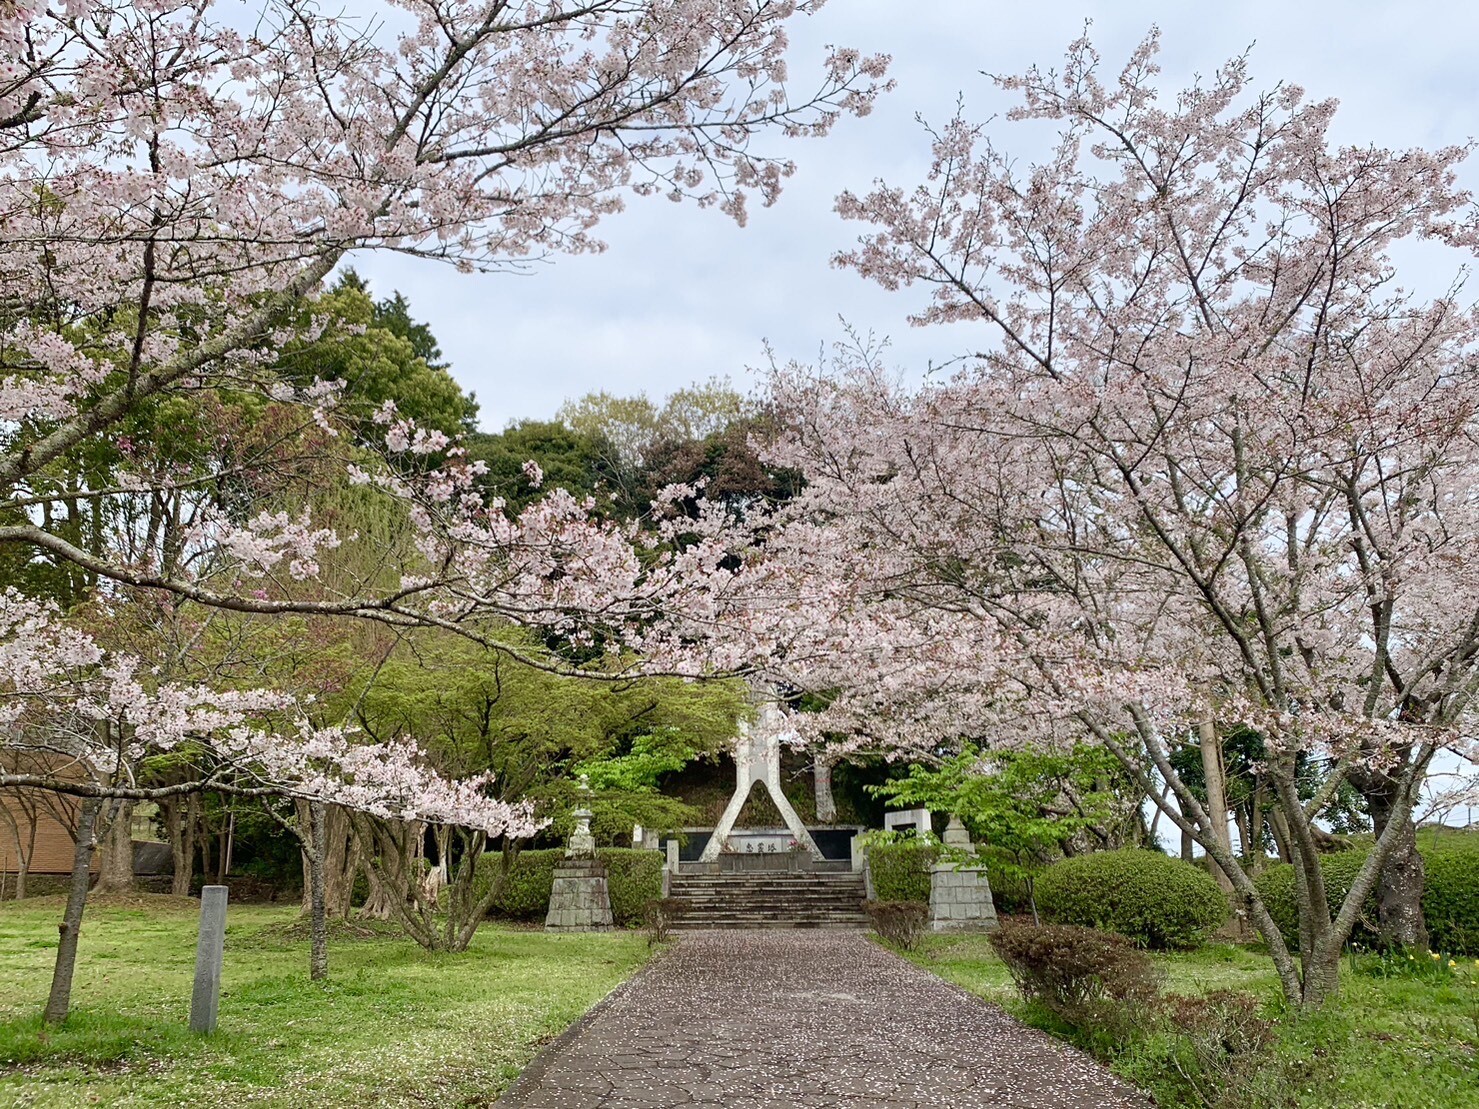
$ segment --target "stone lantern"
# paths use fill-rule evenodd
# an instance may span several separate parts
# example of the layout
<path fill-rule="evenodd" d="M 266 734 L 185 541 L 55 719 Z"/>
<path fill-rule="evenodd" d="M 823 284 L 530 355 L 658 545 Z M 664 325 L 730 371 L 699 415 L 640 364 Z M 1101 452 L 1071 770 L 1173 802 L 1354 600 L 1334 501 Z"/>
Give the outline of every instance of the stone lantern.
<path fill-rule="evenodd" d="M 610 930 L 614 924 L 610 901 L 606 867 L 597 859 L 590 822 L 594 814 L 589 807 L 590 788 L 587 776 L 582 774 L 579 785 L 580 805 L 573 813 L 576 825 L 568 841 L 564 861 L 555 867 L 546 925 L 546 931 L 583 932 Z"/>

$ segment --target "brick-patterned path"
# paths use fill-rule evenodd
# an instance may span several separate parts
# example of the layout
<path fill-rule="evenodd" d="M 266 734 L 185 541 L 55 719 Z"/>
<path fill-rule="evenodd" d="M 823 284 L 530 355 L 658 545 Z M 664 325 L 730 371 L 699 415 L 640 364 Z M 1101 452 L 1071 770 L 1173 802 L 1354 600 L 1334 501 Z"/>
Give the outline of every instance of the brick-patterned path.
<path fill-rule="evenodd" d="M 732 931 L 689 932 L 635 979 L 542 1053 L 498 1103 L 510 1109 L 666 1109 L 699 1106 L 853 1109 L 1016 1107 L 1024 1109 L 1142 1109 L 1149 1102 L 1088 1058 L 849 931 Z"/>

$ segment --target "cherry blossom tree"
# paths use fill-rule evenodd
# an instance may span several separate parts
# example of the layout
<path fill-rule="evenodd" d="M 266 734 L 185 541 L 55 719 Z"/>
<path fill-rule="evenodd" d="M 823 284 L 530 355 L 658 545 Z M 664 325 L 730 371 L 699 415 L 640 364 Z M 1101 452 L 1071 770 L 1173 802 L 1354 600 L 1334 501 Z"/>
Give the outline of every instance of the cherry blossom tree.
<path fill-rule="evenodd" d="M 1368 892 L 1382 886 L 1394 942 L 1421 942 L 1420 924 L 1401 917 L 1421 879 L 1410 812 L 1435 753 L 1468 743 L 1479 663 L 1479 318 L 1462 285 L 1462 267 L 1477 243 L 1472 201 L 1455 176 L 1468 151 L 1336 146 L 1327 135 L 1335 103 L 1307 101 L 1294 85 L 1255 92 L 1242 57 L 1162 105 L 1152 33 L 1118 75 L 1105 78 L 1089 41 L 1075 42 L 1062 69 L 996 79 L 1020 100 L 1008 119 L 1051 122 L 1059 138 L 1042 161 L 1022 165 L 961 117 L 932 133 L 934 161 L 925 184 L 840 197 L 838 211 L 873 228 L 836 261 L 889 289 L 923 285 L 930 297 L 912 322 L 976 326 L 982 337 L 950 377 L 910 389 L 884 371 L 877 349 L 855 351 L 829 370 L 787 366 L 773 373 L 775 408 L 795 415 L 772 460 L 804 471 L 807 489 L 791 509 L 797 539 L 770 538 L 771 558 L 829 576 L 851 600 L 817 616 L 871 608 L 915 637 L 855 644 L 839 698 L 815 723 L 898 742 L 1070 743 L 1087 737 L 1112 752 L 1151 798 L 1170 787 L 1169 817 L 1200 844 L 1231 881 L 1235 902 L 1267 941 L 1287 996 L 1316 1006 L 1338 989 L 1338 956 Z M 1169 759 L 1209 721 L 1263 737 L 1272 818 L 1298 877 L 1301 949 L 1290 952 L 1225 837 Z M 1343 781 L 1364 791 L 1376 821 L 1376 844 L 1339 911 L 1329 912 L 1318 861 L 1318 819 Z M 1460 278 L 1430 298 L 1398 285 L 1393 252 L 1417 241 L 1452 252 Z M 954 643 L 920 647 L 924 628 Z"/>
<path fill-rule="evenodd" d="M 92 637 L 63 622 L 54 605 L 7 591 L 0 595 L 0 723 L 8 750 L 35 755 L 38 770 L 0 774 L 0 787 L 21 786 L 81 798 L 76 857 L 46 1020 L 54 1022 L 66 1017 L 99 811 L 107 801 L 153 800 L 211 789 L 242 795 L 302 798 L 317 806 L 333 804 L 374 817 L 451 825 L 487 837 L 529 837 L 538 829 L 529 808 L 493 799 L 483 778 L 450 781 L 428 769 L 413 742 L 363 743 L 342 727 L 314 726 L 305 707 L 289 696 L 273 690 L 217 688 L 156 681 L 133 656 L 106 653 Z M 134 770 L 147 759 L 167 756 L 191 769 L 165 786 L 140 783 Z M 315 978 L 323 972 L 316 957 Z"/>
<path fill-rule="evenodd" d="M 387 250 L 480 271 L 526 268 L 547 255 L 601 250 L 594 228 L 632 193 L 714 206 L 742 224 L 750 196 L 774 203 L 792 163 L 761 148 L 766 136 L 823 136 L 843 114 L 865 114 L 882 87 L 886 60 L 831 49 L 810 95 L 792 96 L 787 81 L 787 26 L 822 0 L 481 0 L 404 0 L 355 19 L 297 0 L 265 0 L 255 14 L 200 0 L 14 2 L 0 4 L 0 545 L 27 560 L 78 570 L 98 603 L 151 594 L 222 611 L 356 617 L 445 628 L 493 644 L 484 628 L 511 620 L 595 639 L 608 627 L 616 650 L 686 588 L 704 589 L 720 554 L 712 545 L 675 560 L 641 550 L 633 530 L 592 522 L 588 504 L 556 491 L 515 518 L 476 494 L 477 469 L 445 437 L 385 409 L 373 414 L 396 465 L 366 456 L 350 434 L 369 413 L 338 414 L 333 383 L 295 380 L 275 368 L 325 279 L 356 250 Z M 7 747 L 39 745 L 63 761 L 42 771 L 0 775 L 0 784 L 81 796 L 86 811 L 50 1017 L 64 1014 L 98 807 L 228 785 L 394 818 L 455 824 L 489 835 L 518 834 L 523 816 L 490 804 L 477 782 L 449 783 L 423 772 L 412 748 L 357 743 L 275 692 L 178 683 L 139 658 L 112 655 L 52 610 L 6 595 Z M 233 506 L 210 494 L 215 475 L 160 463 L 156 440 L 168 417 L 231 397 L 293 408 L 358 482 L 395 502 L 415 535 L 403 558 L 362 580 L 325 579 L 324 553 L 356 540 L 315 518 L 311 501 Z M 143 758 L 204 743 L 204 770 L 168 786 L 142 786 L 132 775 Z M 130 528 L 130 504 L 169 503 L 180 524 L 164 548 Z M 101 444 L 117 447 L 121 463 L 105 477 L 83 462 Z M 119 525 L 77 540 L 76 506 Z"/>
<path fill-rule="evenodd" d="M 822 5 L 794 0 L 562 0 L 552 4 L 408 0 L 360 21 L 293 0 L 267 0 L 249 30 L 209 0 L 47 5 L 23 0 L 0 10 L 0 285 L 0 489 L 15 508 L 108 497 L 169 481 L 157 474 L 129 473 L 126 488 L 42 488 L 50 471 L 136 413 L 219 390 L 270 391 L 276 400 L 320 407 L 323 387 L 298 387 L 267 370 L 295 315 L 335 267 L 355 250 L 388 250 L 482 271 L 524 267 L 549 254 L 601 250 L 594 226 L 622 206 L 624 192 L 693 200 L 743 222 L 749 197 L 773 203 L 793 165 L 760 149 L 765 135 L 823 136 L 843 114 L 865 114 L 881 88 L 885 60 L 834 48 L 811 95 L 793 98 L 787 84 L 786 25 Z M 314 601 L 210 593 L 172 570 L 77 545 L 32 516 L 0 525 L 0 541 L 118 582 L 166 590 L 204 603 L 407 618 L 411 593 L 428 593 L 426 581 L 384 597 Z M 238 554 L 275 552 L 295 580 L 311 576 L 314 545 L 337 540 L 306 520 L 268 512 L 223 538 Z"/>

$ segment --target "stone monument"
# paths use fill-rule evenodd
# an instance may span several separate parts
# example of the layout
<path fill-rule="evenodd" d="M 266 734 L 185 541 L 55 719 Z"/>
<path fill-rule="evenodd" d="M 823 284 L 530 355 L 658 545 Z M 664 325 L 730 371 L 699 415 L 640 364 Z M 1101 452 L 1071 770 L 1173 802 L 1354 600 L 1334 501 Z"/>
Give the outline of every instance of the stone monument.
<path fill-rule="evenodd" d="M 758 783 L 763 784 L 780 814 L 797 846 L 816 861 L 824 857 L 781 788 L 780 742 L 787 733 L 784 716 L 774 701 L 766 701 L 760 709 L 756 723 L 740 722 L 740 733 L 735 742 L 736 784 L 735 790 L 700 857 L 701 862 L 716 862 L 734 829 L 734 825 L 753 787 Z"/>
<path fill-rule="evenodd" d="M 579 788 L 582 796 L 581 807 L 574 812 L 576 826 L 568 842 L 564 861 L 555 867 L 549 907 L 546 919 L 546 931 L 585 932 L 610 930 L 614 923 L 611 909 L 606 867 L 597 859 L 590 823 L 593 814 L 586 804 L 590 790 L 587 776 L 581 775 Z"/>
<path fill-rule="evenodd" d="M 997 927 L 997 918 L 988 879 L 984 865 L 959 864 L 942 861 L 931 866 L 930 900 L 931 927 L 935 932 L 992 930 Z M 956 816 L 952 814 L 943 837 L 946 848 L 975 855 L 975 849 L 968 832 Z"/>

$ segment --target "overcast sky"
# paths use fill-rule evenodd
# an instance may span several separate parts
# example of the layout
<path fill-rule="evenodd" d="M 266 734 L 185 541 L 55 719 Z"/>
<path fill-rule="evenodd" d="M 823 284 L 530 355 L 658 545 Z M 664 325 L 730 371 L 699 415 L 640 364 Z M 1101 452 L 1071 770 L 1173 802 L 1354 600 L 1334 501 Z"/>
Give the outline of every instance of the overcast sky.
<path fill-rule="evenodd" d="M 389 255 L 358 257 L 354 263 L 380 294 L 398 287 L 436 334 L 457 378 L 480 398 L 484 428 L 498 430 L 515 418 L 550 416 L 564 399 L 599 389 L 660 397 L 684 384 L 719 374 L 744 385 L 747 367 L 762 362 L 767 341 L 782 358 L 810 359 L 842 335 L 842 321 L 891 338 L 893 362 L 916 371 L 973 345 L 961 330 L 910 329 L 904 320 L 920 296 L 885 293 L 828 261 L 861 230 L 832 213 L 834 197 L 844 189 L 864 190 L 876 179 L 912 187 L 927 173 L 928 141 L 914 117 L 945 121 L 962 95 L 972 118 L 983 119 L 1009 106 L 980 71 L 1017 72 L 1032 63 L 1056 64 L 1087 18 L 1107 69 L 1115 72 L 1153 23 L 1163 28 L 1163 87 L 1172 92 L 1250 45 L 1255 84 L 1298 83 L 1313 97 L 1341 100 L 1334 133 L 1339 141 L 1401 146 L 1459 143 L 1479 134 L 1478 5 L 1430 1 L 1291 0 L 1223 3 L 957 0 L 832 0 L 821 14 L 794 27 L 792 70 L 802 88 L 817 71 L 825 42 L 891 53 L 897 88 L 864 120 L 844 120 L 827 139 L 790 142 L 772 138 L 800 167 L 775 208 L 752 208 L 749 226 L 741 230 L 716 212 L 638 198 L 600 229 L 610 248 L 604 255 L 556 259 L 532 276 L 472 275 Z M 998 146 L 1031 154 L 1022 125 L 994 124 Z"/>

